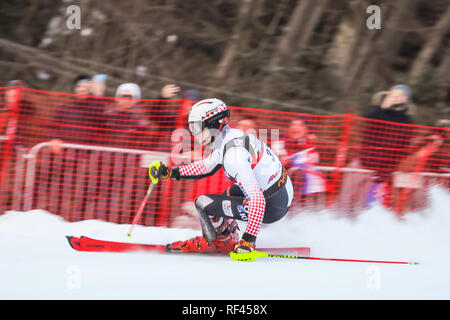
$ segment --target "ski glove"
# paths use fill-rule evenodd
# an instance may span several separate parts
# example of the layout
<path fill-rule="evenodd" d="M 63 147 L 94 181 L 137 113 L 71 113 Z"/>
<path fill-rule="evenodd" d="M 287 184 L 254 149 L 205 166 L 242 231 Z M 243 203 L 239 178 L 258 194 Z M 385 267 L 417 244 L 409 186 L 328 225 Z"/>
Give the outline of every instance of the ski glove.
<path fill-rule="evenodd" d="M 171 174 L 171 168 L 170 168 L 162 162 L 160 161 L 155 161 L 150 165 L 149 170 L 149 174 L 150 178 L 154 184 L 158 183 L 159 180 L 164 179 L 170 178 Z"/>
<path fill-rule="evenodd" d="M 240 240 L 240 242 L 236 244 L 233 250 L 234 253 L 238 253 L 239 254 L 244 253 L 248 253 L 252 252 L 255 248 L 255 244 L 254 243 L 243 240 Z"/>

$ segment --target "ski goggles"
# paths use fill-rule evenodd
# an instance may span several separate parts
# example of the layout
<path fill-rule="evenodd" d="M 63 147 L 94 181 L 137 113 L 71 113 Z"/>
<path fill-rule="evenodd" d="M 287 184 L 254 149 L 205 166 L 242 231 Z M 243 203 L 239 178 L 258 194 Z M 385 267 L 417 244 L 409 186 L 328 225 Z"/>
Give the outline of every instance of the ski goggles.
<path fill-rule="evenodd" d="M 203 129 L 203 125 L 202 121 L 197 121 L 195 122 L 189 122 L 189 126 L 190 132 L 194 135 L 198 135 L 202 133 L 204 128 Z"/>

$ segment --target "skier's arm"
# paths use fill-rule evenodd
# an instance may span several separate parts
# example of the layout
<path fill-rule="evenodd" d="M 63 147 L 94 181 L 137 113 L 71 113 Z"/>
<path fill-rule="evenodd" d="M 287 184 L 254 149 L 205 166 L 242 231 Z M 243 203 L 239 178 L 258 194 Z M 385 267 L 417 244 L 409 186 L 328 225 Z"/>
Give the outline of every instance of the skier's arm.
<path fill-rule="evenodd" d="M 245 232 L 242 237 L 243 240 L 254 243 L 262 223 L 265 211 L 266 202 L 262 191 L 254 175 L 251 165 L 251 155 L 247 150 L 241 147 L 229 149 L 224 158 L 224 167 L 227 173 L 234 178 L 247 200 L 249 209 L 248 212 L 248 223 Z"/>
<path fill-rule="evenodd" d="M 171 177 L 172 177 L 178 180 L 183 179 L 199 179 L 210 176 L 217 172 L 221 168 L 219 152 L 213 151 L 209 157 L 205 159 L 199 160 L 192 163 L 186 165 L 182 165 L 178 167 L 172 167 Z"/>

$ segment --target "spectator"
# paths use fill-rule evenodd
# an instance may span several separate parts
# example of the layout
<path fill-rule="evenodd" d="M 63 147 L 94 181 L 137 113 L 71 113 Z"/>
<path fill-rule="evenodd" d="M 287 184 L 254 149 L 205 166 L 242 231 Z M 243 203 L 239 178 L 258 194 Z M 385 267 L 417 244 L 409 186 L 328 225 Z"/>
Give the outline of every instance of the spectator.
<path fill-rule="evenodd" d="M 187 90 L 182 92 L 181 96 L 183 100 L 181 108 L 181 113 L 183 120 L 187 119 L 190 110 L 193 104 L 194 104 L 198 101 L 203 99 L 201 94 L 196 90 Z M 189 129 L 187 124 L 186 126 L 186 121 L 182 121 L 184 126 L 188 129 Z"/>
<path fill-rule="evenodd" d="M 103 74 L 96 74 L 92 77 L 91 82 L 91 88 L 92 94 L 96 96 L 97 97 L 104 97 L 106 89 L 106 83 L 107 75 Z"/>
<path fill-rule="evenodd" d="M 294 167 L 299 152 L 311 150 L 310 154 L 317 154 L 315 157 L 318 159 L 318 155 L 315 148 L 314 143 L 315 135 L 309 134 L 307 126 L 303 120 L 293 120 L 290 124 L 287 133 L 286 137 L 281 137 L 280 141 L 274 146 L 274 152 L 276 152 L 284 166 L 288 169 Z M 313 161 L 316 163 L 319 161 Z M 308 154 L 306 152 L 304 155 Z"/>
<path fill-rule="evenodd" d="M 33 130 L 36 125 L 32 118 L 36 114 L 36 109 L 33 103 L 26 98 L 26 94 L 22 91 L 20 98 L 17 95 L 19 87 L 26 88 L 26 84 L 21 80 L 12 80 L 7 83 L 6 87 L 15 87 L 13 88 L 8 88 L 5 92 L 5 96 L 4 103 L 0 103 L 0 135 L 7 131 L 8 124 L 11 119 L 13 107 L 17 104 L 18 110 L 14 145 L 16 146 L 29 147 L 35 143 L 36 143 L 35 134 L 33 134 Z M 18 97 L 20 101 L 17 101 Z"/>
<path fill-rule="evenodd" d="M 437 127 L 450 128 L 450 119 L 440 119 L 436 121 L 434 125 L 435 126 Z"/>
<path fill-rule="evenodd" d="M 180 116 L 180 101 L 165 101 L 170 99 L 174 99 L 180 94 L 180 87 L 174 84 L 167 84 L 161 88 L 158 100 L 152 107 L 149 113 L 150 120 L 153 125 L 153 138 L 151 142 L 153 148 L 162 151 L 170 151 L 168 150 L 164 150 L 167 146 L 171 146 L 165 142 L 170 140 L 172 132 L 177 128 L 177 121 Z"/>
<path fill-rule="evenodd" d="M 203 99 L 201 94 L 196 90 L 186 90 L 181 93 L 181 97 L 182 99 L 178 116 L 179 123 L 176 124 L 176 128 L 184 128 L 188 130 L 189 130 L 189 128 L 185 121 L 188 117 L 191 108 L 193 104 L 202 99 Z"/>
<path fill-rule="evenodd" d="M 411 91 L 409 87 L 403 84 L 399 84 L 391 87 L 389 91 L 376 93 L 372 100 L 372 104 L 365 115 L 368 119 L 365 124 L 365 127 L 362 133 L 362 146 L 359 160 L 362 167 L 366 169 L 373 170 L 375 173 L 372 179 L 365 178 L 363 182 L 372 183 L 371 186 L 367 186 L 368 193 L 366 197 L 364 206 L 368 206 L 377 198 L 381 200 L 386 207 L 391 207 L 392 203 L 392 174 L 396 169 L 400 162 L 408 153 L 411 138 L 413 137 L 413 128 L 407 125 L 412 123 L 411 119 L 408 114 L 411 102 Z M 362 190 L 362 186 L 356 186 Z"/>
<path fill-rule="evenodd" d="M 319 163 L 320 158 L 314 142 L 316 137 L 308 132 L 308 128 L 303 120 L 298 119 L 291 122 L 286 137 L 282 137 L 278 143 L 272 143 L 272 149 L 279 157 L 285 168 L 291 171 L 290 175 L 293 181 L 295 192 L 300 194 L 302 205 L 307 196 L 318 195 L 326 191 L 326 182 L 321 172 L 314 167 Z"/>
<path fill-rule="evenodd" d="M 26 99 L 25 90 L 19 91 L 25 87 L 25 83 L 20 80 L 12 80 L 5 85 L 9 88 L 3 89 L 4 97 L 0 94 L 0 190 L 0 214 L 2 211 L 6 202 L 8 208 L 12 200 L 13 190 L 13 176 L 15 172 L 14 164 L 16 159 L 22 154 L 26 152 L 25 148 L 29 148 L 36 142 L 35 123 L 33 119 L 36 109 L 32 103 Z"/>
<path fill-rule="evenodd" d="M 141 98 L 141 91 L 139 86 L 134 83 L 126 83 L 120 85 L 116 91 L 114 104 L 110 104 L 105 111 L 105 126 L 107 130 L 107 135 L 108 139 L 105 143 L 110 146 L 125 147 L 130 147 L 136 149 L 144 148 L 146 143 L 143 133 L 147 131 L 150 123 L 139 106 L 139 101 Z"/>
<path fill-rule="evenodd" d="M 104 111 L 104 105 L 96 98 L 88 95 L 92 94 L 91 87 L 91 79 L 86 75 L 78 75 L 73 82 L 74 88 L 74 95 L 72 97 L 73 101 L 69 104 L 59 106 L 55 112 L 53 123 L 54 127 L 49 134 L 51 139 L 50 146 L 52 152 L 59 153 L 62 149 L 61 144 L 65 141 L 82 144 L 99 143 L 99 129 L 103 123 L 102 119 Z M 79 134 L 81 130 L 84 134 Z"/>
<path fill-rule="evenodd" d="M 167 84 L 161 89 L 160 94 L 160 98 L 165 99 L 171 99 L 175 97 L 180 91 L 180 87 L 174 84 Z"/>
<path fill-rule="evenodd" d="M 366 124 L 363 134 L 362 147 L 360 158 L 363 167 L 367 169 L 375 170 L 383 179 L 394 170 L 399 161 L 406 155 L 406 152 L 412 133 L 410 126 L 403 126 L 398 124 L 411 124 L 411 120 L 407 112 L 410 100 L 411 92 L 408 86 L 400 84 L 394 86 L 387 92 L 382 92 L 375 95 L 373 100 L 374 104 L 369 109 L 365 116 L 370 119 Z"/>
<path fill-rule="evenodd" d="M 74 87 L 74 94 L 79 95 L 74 98 L 80 100 L 84 99 L 83 95 L 87 95 L 92 94 L 91 87 L 91 83 L 92 83 L 90 79 L 87 75 L 80 75 L 75 78 L 75 79 L 73 83 Z"/>
<path fill-rule="evenodd" d="M 252 134 L 256 136 L 256 129 L 255 131 L 256 125 L 255 120 L 249 117 L 248 117 L 239 121 L 236 127 L 237 129 L 242 131 L 246 133 Z"/>
<path fill-rule="evenodd" d="M 174 165 L 185 164 L 190 163 L 201 158 L 203 149 L 199 146 L 196 147 L 195 142 L 189 130 L 187 119 L 190 110 L 193 104 L 202 99 L 202 97 L 198 91 L 194 90 L 187 90 L 182 93 L 182 100 L 180 108 L 180 113 L 177 120 L 175 127 L 178 131 L 171 133 L 171 160 Z"/>

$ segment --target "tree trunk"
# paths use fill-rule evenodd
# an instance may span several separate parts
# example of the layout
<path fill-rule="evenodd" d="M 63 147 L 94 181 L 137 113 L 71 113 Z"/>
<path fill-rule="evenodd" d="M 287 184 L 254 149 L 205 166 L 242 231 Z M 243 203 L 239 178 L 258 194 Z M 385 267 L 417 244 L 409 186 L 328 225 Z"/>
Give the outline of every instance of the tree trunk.
<path fill-rule="evenodd" d="M 298 40 L 296 47 L 297 51 L 303 48 L 307 47 L 310 40 L 319 21 L 328 5 L 329 0 L 316 0 L 318 2 L 312 10 L 311 16 L 309 18 L 306 22 Z"/>
<path fill-rule="evenodd" d="M 392 81 L 392 67 L 393 61 L 399 50 L 405 36 L 404 32 L 399 31 L 401 27 L 405 22 L 405 18 L 410 10 L 414 10 L 418 0 L 403 0 L 395 2 L 394 7 L 390 8 L 383 6 L 381 8 L 381 30 L 368 30 L 364 48 L 358 54 L 358 58 L 355 63 L 355 65 L 352 69 L 346 89 L 358 94 L 367 86 L 375 82 L 380 86 L 385 86 Z M 387 20 L 384 14 L 389 8 L 390 14 Z"/>
<path fill-rule="evenodd" d="M 240 7 L 238 16 L 238 20 L 233 31 L 230 42 L 223 55 L 218 65 L 215 76 L 216 80 L 223 80 L 227 75 L 232 65 L 234 59 L 238 51 L 239 44 L 242 34 L 244 28 L 247 24 L 247 19 L 251 11 L 254 0 L 243 0 Z"/>
<path fill-rule="evenodd" d="M 342 60 L 342 69 L 345 70 L 349 69 L 352 63 L 356 60 L 359 47 L 365 36 L 368 30 L 366 27 L 365 22 L 366 16 L 360 13 L 365 12 L 360 2 L 352 1 L 349 5 L 351 12 L 351 16 L 350 23 L 353 27 L 352 26 L 352 30 L 356 30 L 353 40 L 352 40 L 347 52 L 344 56 Z"/>
<path fill-rule="evenodd" d="M 373 51 L 373 43 L 376 36 L 376 31 L 372 31 L 365 36 L 365 41 L 357 47 L 354 54 L 356 59 L 352 61 L 352 63 L 347 70 L 347 75 L 345 78 L 345 84 L 344 91 L 346 92 L 353 91 L 355 94 L 355 85 L 357 81 L 361 79 L 361 74 L 364 68 L 367 64 Z"/>
<path fill-rule="evenodd" d="M 276 30 L 279 25 L 281 18 L 285 15 L 289 0 L 280 0 L 278 4 L 276 11 L 276 12 L 267 29 L 266 34 L 270 36 L 274 35 Z"/>
<path fill-rule="evenodd" d="M 442 42 L 443 38 L 446 34 L 450 27 L 450 5 L 446 11 L 441 17 L 436 24 L 432 31 L 427 35 L 427 40 L 422 47 L 417 57 L 414 61 L 410 69 L 409 74 L 409 78 L 410 84 L 414 85 L 418 83 L 422 74 L 440 46 Z"/>
<path fill-rule="evenodd" d="M 281 19 L 285 16 L 287 11 L 288 7 L 289 0 L 279 0 L 275 13 L 273 17 L 265 30 L 264 36 L 263 40 L 259 42 L 255 50 L 263 54 L 267 51 L 267 48 L 271 48 L 272 44 L 271 43 L 276 31 L 280 24 Z"/>
<path fill-rule="evenodd" d="M 387 22 L 383 22 L 383 16 L 381 19 L 381 33 L 375 47 L 373 54 L 372 62 L 368 67 L 363 75 L 368 77 L 369 81 L 376 80 L 381 86 L 385 86 L 391 83 L 394 79 L 392 71 L 392 65 L 405 38 L 407 32 L 402 32 L 401 28 L 406 25 L 407 19 L 409 12 L 414 12 L 417 4 L 417 0 L 402 0 L 396 2 L 396 5 L 391 9 L 393 11 Z"/>
<path fill-rule="evenodd" d="M 303 31 L 303 27 L 307 21 L 314 6 L 314 1 L 307 0 L 303 0 L 298 2 L 296 7 L 292 15 L 289 20 L 285 33 L 281 37 L 281 38 L 269 64 L 269 70 L 275 70 L 283 60 L 290 57 L 295 42 L 298 38 L 299 34 Z"/>

